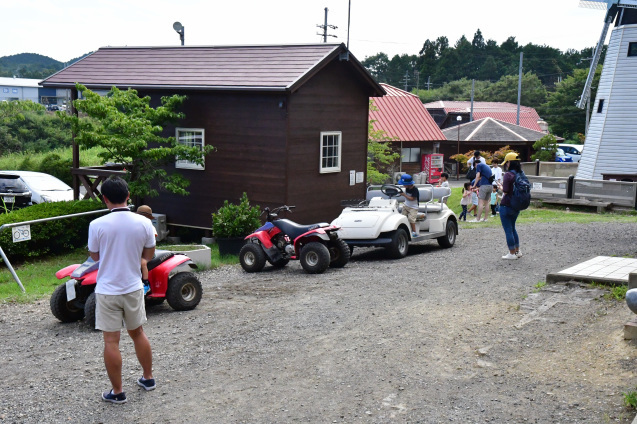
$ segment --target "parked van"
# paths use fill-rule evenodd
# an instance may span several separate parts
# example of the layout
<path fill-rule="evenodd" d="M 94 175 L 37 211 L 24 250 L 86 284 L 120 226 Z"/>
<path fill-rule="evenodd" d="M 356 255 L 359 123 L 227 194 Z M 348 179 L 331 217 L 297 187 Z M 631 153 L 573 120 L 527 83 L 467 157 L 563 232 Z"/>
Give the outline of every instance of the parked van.
<path fill-rule="evenodd" d="M 566 155 L 572 157 L 573 162 L 580 162 L 581 156 L 583 149 L 583 145 L 575 144 L 557 144 L 557 147 L 563 150 Z"/>

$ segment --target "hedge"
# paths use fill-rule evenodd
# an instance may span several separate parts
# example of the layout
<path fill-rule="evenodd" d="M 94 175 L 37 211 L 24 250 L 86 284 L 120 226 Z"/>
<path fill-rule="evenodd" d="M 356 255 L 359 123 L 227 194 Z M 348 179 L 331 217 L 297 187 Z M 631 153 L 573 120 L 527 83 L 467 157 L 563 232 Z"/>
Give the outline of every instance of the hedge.
<path fill-rule="evenodd" d="M 13 243 L 11 228 L 5 228 L 0 233 L 0 245 L 10 261 L 27 259 L 53 253 L 57 254 L 70 251 L 79 247 L 87 245 L 89 223 L 102 214 L 93 214 L 85 216 L 57 220 L 34 224 L 31 224 L 31 240 Z M 76 201 L 45 203 L 38 204 L 0 215 L 0 227 L 4 224 L 29 221 L 46 218 L 105 209 L 105 205 L 101 201 L 87 200 Z"/>

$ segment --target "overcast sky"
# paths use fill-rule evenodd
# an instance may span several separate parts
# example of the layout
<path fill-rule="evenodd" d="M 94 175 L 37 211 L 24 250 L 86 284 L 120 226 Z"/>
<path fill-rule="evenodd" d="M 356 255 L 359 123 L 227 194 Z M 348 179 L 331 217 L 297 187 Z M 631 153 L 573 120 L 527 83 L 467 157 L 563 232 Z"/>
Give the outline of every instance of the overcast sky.
<path fill-rule="evenodd" d="M 63 62 L 104 46 L 156 46 L 179 45 L 179 36 L 171 27 L 176 20 L 185 26 L 185 41 L 187 45 L 285 44 L 322 42 L 317 25 L 324 23 L 324 7 L 328 8 L 328 24 L 339 27 L 328 32 L 338 37 L 328 37 L 328 42 L 347 42 L 348 0 L 47 0 L 2 0 L 2 22 L 0 26 L 0 57 L 20 53 L 39 53 Z M 351 0 L 350 50 L 360 60 L 383 51 L 391 57 L 396 54 L 418 54 L 425 40 L 447 35 L 452 46 L 463 33 L 470 41 L 478 28 L 482 31 L 485 40 L 492 39 L 500 43 L 513 35 L 519 43 L 545 44 L 563 51 L 570 48 L 579 50 L 596 45 L 603 25 L 604 11 L 578 8 L 578 0 L 457 0 L 445 1 L 423 0 Z"/>

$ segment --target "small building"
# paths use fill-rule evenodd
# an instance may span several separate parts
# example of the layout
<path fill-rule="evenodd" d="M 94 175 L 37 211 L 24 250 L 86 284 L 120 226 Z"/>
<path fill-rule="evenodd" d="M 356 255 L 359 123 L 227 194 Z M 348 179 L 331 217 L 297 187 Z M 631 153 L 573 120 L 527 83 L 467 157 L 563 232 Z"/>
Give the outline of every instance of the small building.
<path fill-rule="evenodd" d="M 517 105 L 512 103 L 504 102 L 473 102 L 473 112 L 470 101 L 439 101 L 426 103 L 425 106 L 441 129 L 448 128 L 471 121 L 471 116 L 474 121 L 489 117 L 499 121 L 517 125 Z M 541 119 L 534 107 L 520 106 L 520 113 L 519 126 L 532 130 L 547 133 L 548 126 Z"/>
<path fill-rule="evenodd" d="M 478 120 L 462 124 L 442 130 L 447 140 L 441 147 L 441 152 L 447 157 L 459 153 L 465 153 L 471 150 L 489 151 L 493 152 L 508 145 L 520 155 L 522 161 L 529 161 L 533 151 L 532 147 L 535 142 L 546 135 L 544 132 L 532 130 L 525 127 L 494 119 L 489 116 Z M 559 142 L 564 138 L 556 137 Z"/>
<path fill-rule="evenodd" d="M 430 153 L 438 153 L 442 142 L 446 138 L 422 103 L 417 95 L 402 90 L 387 84 L 380 83 L 387 93 L 384 97 L 375 97 L 371 99 L 377 110 L 370 111 L 370 120 L 374 120 L 373 129 L 384 131 L 386 136 L 395 140 L 390 142 L 395 145 L 396 149 L 400 149 L 401 155 L 400 168 L 395 170 L 414 174 L 422 171 L 422 155 Z"/>
<path fill-rule="evenodd" d="M 30 100 L 36 103 L 40 103 L 39 90 L 39 79 L 34 79 L 18 78 L 0 77 L 0 101 Z"/>
<path fill-rule="evenodd" d="M 253 205 L 267 206 L 296 205 L 292 219 L 305 223 L 331 220 L 340 214 L 342 200 L 364 197 L 367 148 L 369 97 L 384 95 L 383 89 L 343 44 L 310 44 L 302 45 L 183 47 L 112 47 L 102 48 L 43 81 L 43 87 L 74 89 L 76 81 L 93 90 L 104 90 L 115 86 L 121 89 L 134 88 L 142 95 L 151 96 L 151 105 L 158 105 L 161 97 L 176 94 L 188 96 L 182 107 L 186 117 L 175 126 L 164 127 L 164 135 L 174 135 L 179 142 L 196 146 L 212 145 L 216 150 L 206 157 L 204 166 L 179 160 L 169 167 L 168 172 L 179 172 L 190 180 L 189 196 L 184 197 L 161 191 L 160 197 L 144 199 L 156 212 L 166 214 L 168 224 L 207 229 L 211 228 L 211 214 L 227 200 L 236 202 L 245 191 Z"/>

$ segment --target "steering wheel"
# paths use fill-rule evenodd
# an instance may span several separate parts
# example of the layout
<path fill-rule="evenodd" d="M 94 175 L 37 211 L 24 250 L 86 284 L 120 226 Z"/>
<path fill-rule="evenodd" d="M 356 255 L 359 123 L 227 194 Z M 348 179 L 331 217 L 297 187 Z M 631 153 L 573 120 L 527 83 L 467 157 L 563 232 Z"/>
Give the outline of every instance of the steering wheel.
<path fill-rule="evenodd" d="M 390 198 L 397 196 L 403 193 L 403 189 L 398 186 L 393 184 L 385 184 L 381 186 L 381 192 L 386 195 Z"/>

